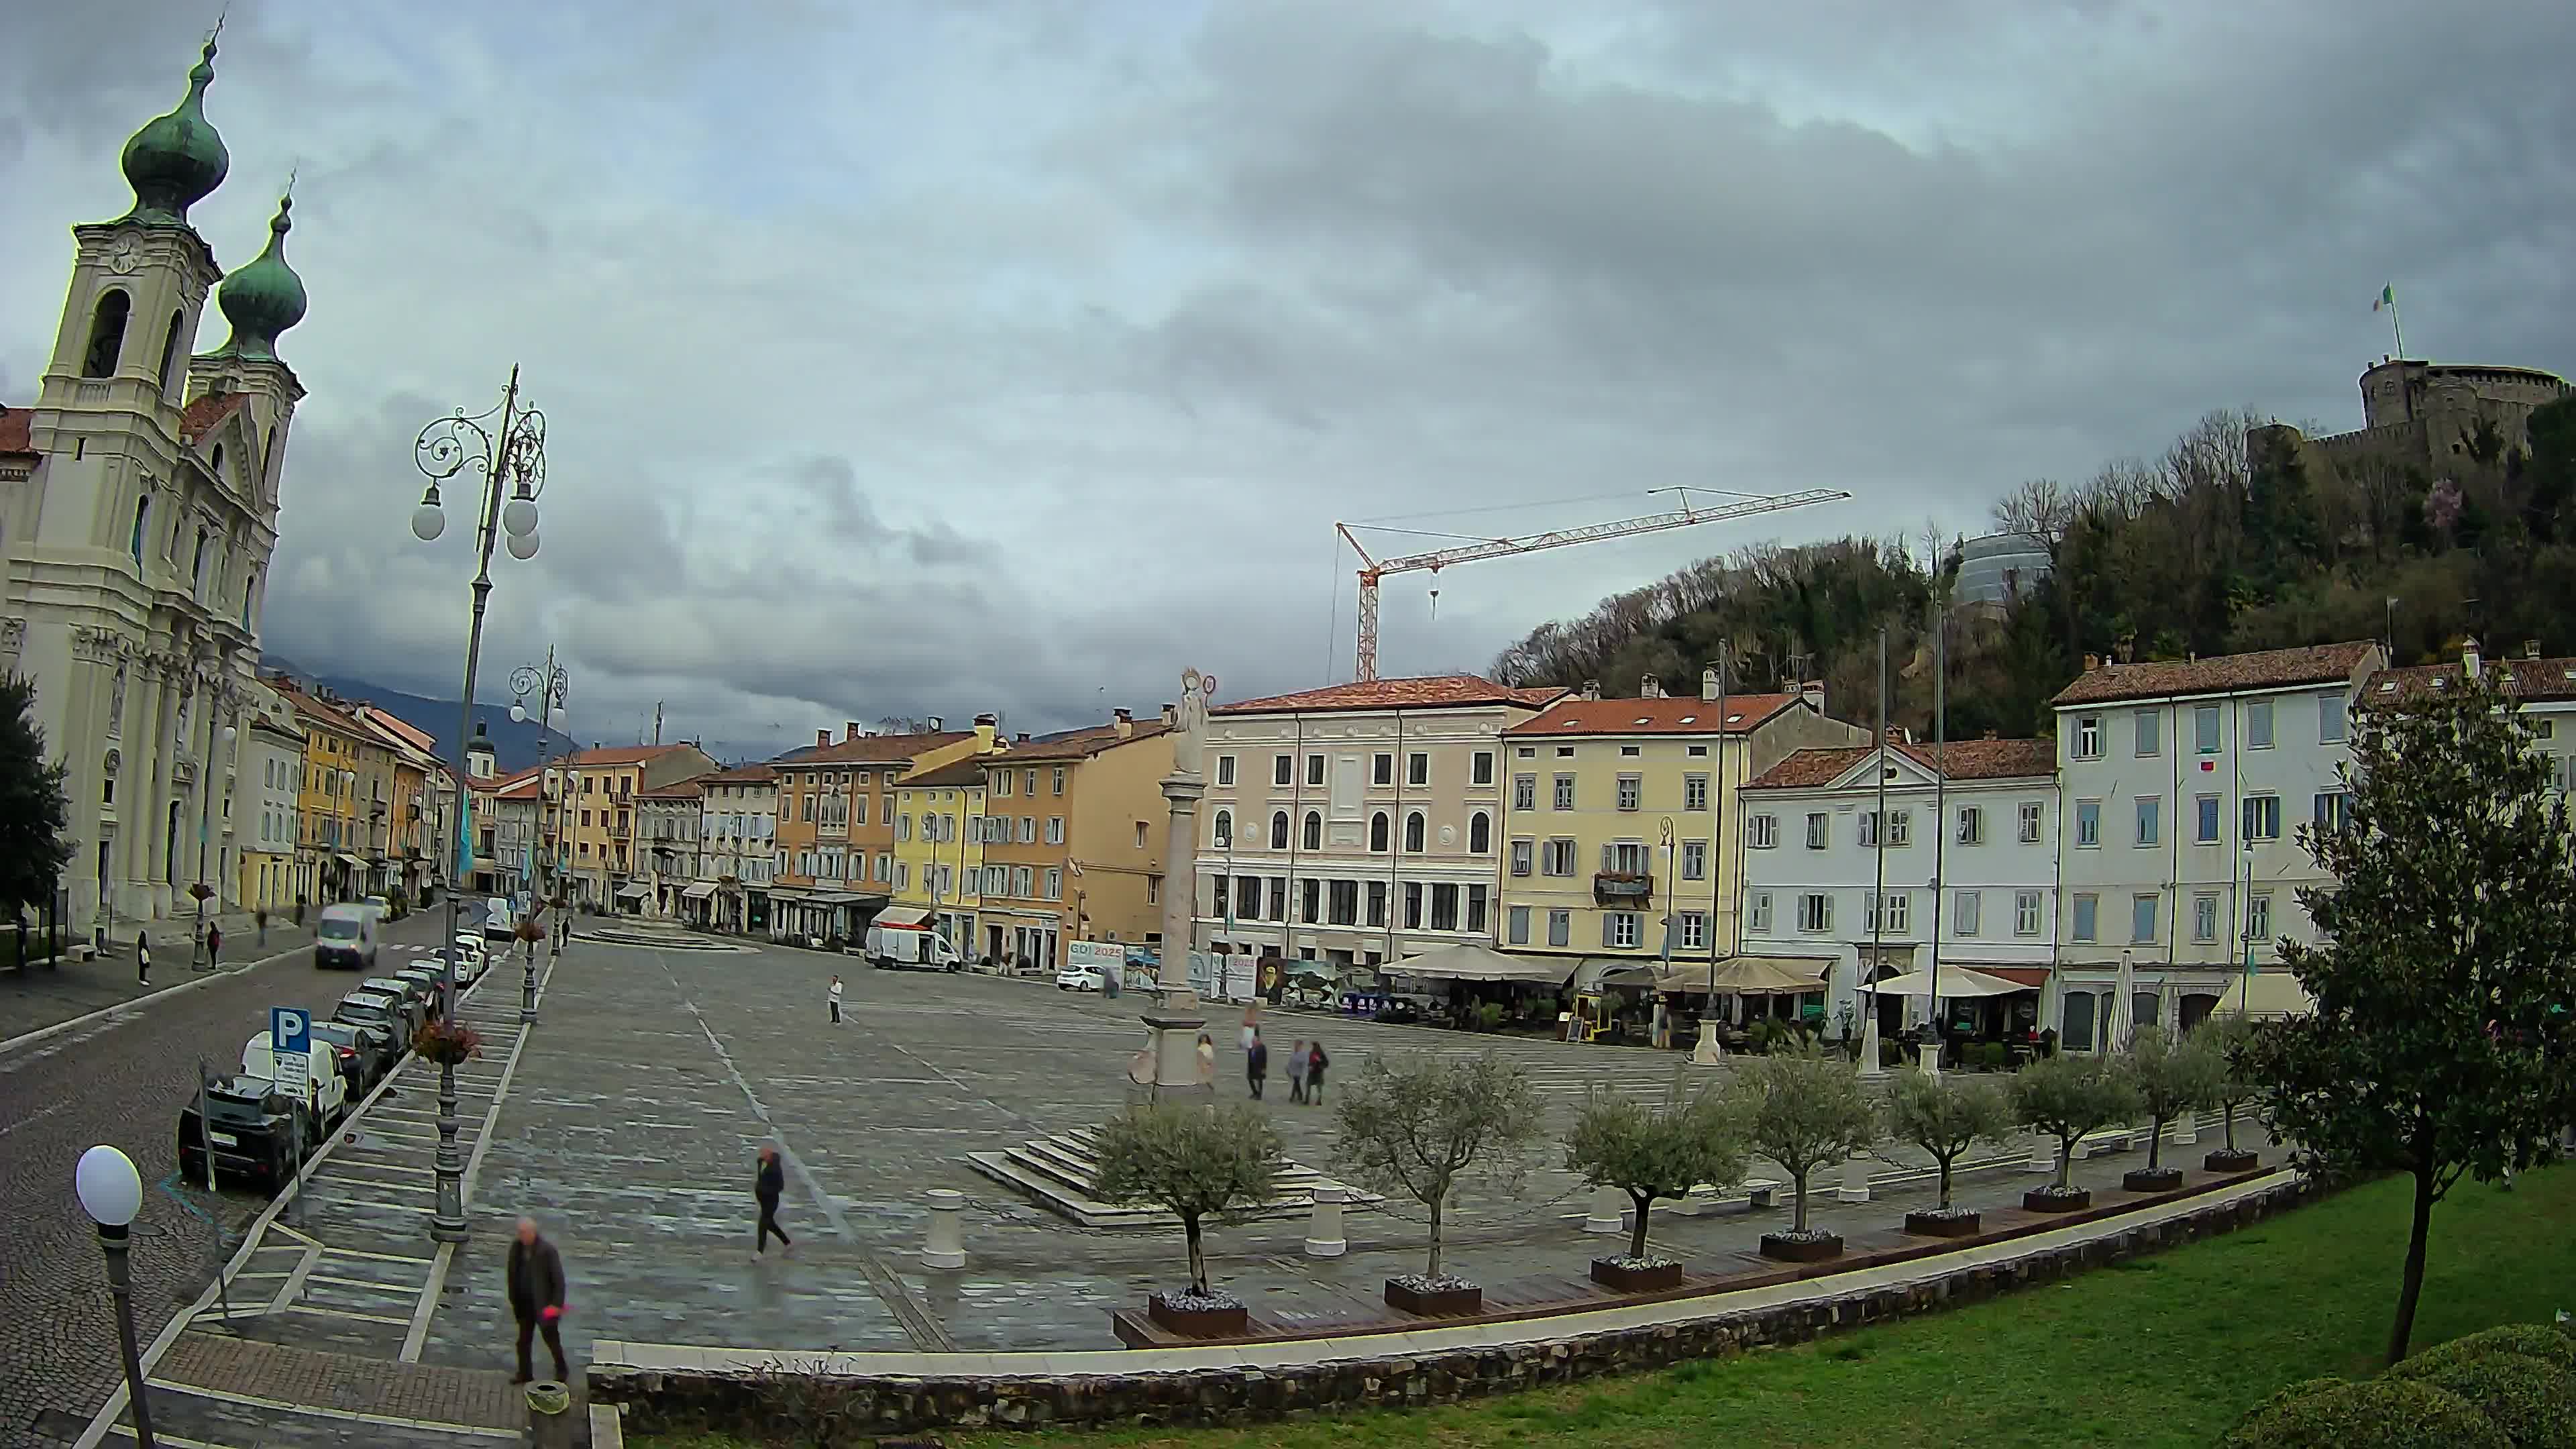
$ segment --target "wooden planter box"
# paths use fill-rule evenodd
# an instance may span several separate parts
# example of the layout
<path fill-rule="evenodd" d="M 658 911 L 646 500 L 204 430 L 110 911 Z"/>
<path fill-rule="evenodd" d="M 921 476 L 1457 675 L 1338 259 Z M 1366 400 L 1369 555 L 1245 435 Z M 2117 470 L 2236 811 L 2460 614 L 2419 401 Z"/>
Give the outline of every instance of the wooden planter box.
<path fill-rule="evenodd" d="M 1981 1231 L 1981 1219 L 1979 1214 L 1945 1215 L 1934 1212 L 1910 1212 L 1906 1215 L 1903 1231 L 1910 1235 L 1955 1238 L 1972 1236 Z"/>
<path fill-rule="evenodd" d="M 1387 1305 L 1404 1312 L 1424 1316 L 1448 1316 L 1473 1314 L 1482 1310 L 1482 1288 L 1474 1285 L 1433 1291 L 1418 1291 L 1391 1277 L 1384 1282 L 1383 1297 Z"/>
<path fill-rule="evenodd" d="M 2122 1182 L 2123 1190 L 2135 1193 L 2159 1193 L 2171 1191 L 2181 1186 L 2184 1172 L 2180 1168 L 2167 1166 L 2154 1169 L 2135 1169 L 2124 1173 Z"/>
<path fill-rule="evenodd" d="M 2258 1153 L 2242 1149 L 2230 1150 L 2222 1148 L 2207 1154 L 2204 1160 L 2204 1170 L 2215 1173 L 2239 1173 L 2253 1170 L 2262 1163 Z"/>
<path fill-rule="evenodd" d="M 1776 1234 L 1764 1234 L 1760 1241 L 1761 1256 L 1780 1261 L 1807 1263 L 1827 1261 L 1842 1256 L 1843 1240 L 1838 1235 L 1812 1240 L 1787 1238 Z"/>
<path fill-rule="evenodd" d="M 1590 1276 L 1595 1283 L 1619 1292 L 1636 1293 L 1666 1290 L 1681 1286 L 1684 1276 L 1683 1266 L 1677 1262 L 1642 1268 L 1630 1268 L 1608 1259 L 1594 1259 L 1590 1266 Z"/>
<path fill-rule="evenodd" d="M 2080 1189 L 2064 1195 L 2034 1189 L 2025 1193 L 2022 1204 L 2026 1211 L 2041 1213 L 2057 1213 L 2078 1211 L 2091 1207 L 2091 1196 L 2089 1190 Z"/>
<path fill-rule="evenodd" d="M 1248 1308 L 1239 1304 L 1232 1307 L 1208 1309 L 1174 1307 L 1160 1293 L 1149 1297 L 1148 1315 L 1157 1324 L 1174 1333 L 1198 1337 L 1239 1337 L 1248 1333 Z"/>

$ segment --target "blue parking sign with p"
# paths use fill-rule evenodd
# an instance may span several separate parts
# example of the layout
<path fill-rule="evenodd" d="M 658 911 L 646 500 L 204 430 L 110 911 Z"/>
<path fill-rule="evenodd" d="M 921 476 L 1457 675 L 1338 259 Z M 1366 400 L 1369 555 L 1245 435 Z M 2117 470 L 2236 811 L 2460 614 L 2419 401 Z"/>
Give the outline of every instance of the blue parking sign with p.
<path fill-rule="evenodd" d="M 310 1013 L 302 1009 L 281 1006 L 272 1008 L 271 1019 L 272 1051 L 303 1054 L 309 1050 Z"/>

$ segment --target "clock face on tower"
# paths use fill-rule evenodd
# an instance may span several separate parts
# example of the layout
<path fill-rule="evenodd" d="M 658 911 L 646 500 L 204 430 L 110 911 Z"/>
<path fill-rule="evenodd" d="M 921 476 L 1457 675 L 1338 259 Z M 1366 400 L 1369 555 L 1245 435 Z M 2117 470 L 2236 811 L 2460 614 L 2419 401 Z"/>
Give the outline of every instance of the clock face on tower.
<path fill-rule="evenodd" d="M 120 275 L 131 274 L 141 262 L 141 247 L 135 238 L 129 236 L 119 240 L 110 252 L 108 259 L 110 267 Z"/>

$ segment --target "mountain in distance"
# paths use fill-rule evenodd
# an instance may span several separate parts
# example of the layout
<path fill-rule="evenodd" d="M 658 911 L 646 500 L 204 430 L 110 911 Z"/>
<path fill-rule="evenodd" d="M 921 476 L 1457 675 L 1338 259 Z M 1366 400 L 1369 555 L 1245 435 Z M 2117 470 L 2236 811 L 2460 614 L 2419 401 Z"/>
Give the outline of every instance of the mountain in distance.
<path fill-rule="evenodd" d="M 277 655 L 265 655 L 261 666 L 263 674 L 283 673 L 307 685 L 324 687 L 350 704 L 365 703 L 385 711 L 433 737 L 440 758 L 461 764 L 462 755 L 458 737 L 458 702 L 453 699 L 435 699 L 380 686 L 355 677 L 312 673 Z M 539 763 L 542 759 L 574 748 L 574 739 L 559 729 L 542 731 L 536 721 L 513 722 L 506 702 L 495 706 L 487 702 L 477 711 L 493 744 L 497 768 L 505 774 Z"/>

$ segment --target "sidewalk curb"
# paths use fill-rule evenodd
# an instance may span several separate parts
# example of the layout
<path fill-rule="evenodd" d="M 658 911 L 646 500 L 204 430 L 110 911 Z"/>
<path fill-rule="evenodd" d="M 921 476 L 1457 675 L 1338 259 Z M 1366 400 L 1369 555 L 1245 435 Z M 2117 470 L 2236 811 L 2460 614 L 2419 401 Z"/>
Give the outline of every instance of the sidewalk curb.
<path fill-rule="evenodd" d="M 0 1056 L 85 1025 L 112 1017 L 120 1013 L 142 1009 L 165 999 L 207 984 L 252 972 L 311 949 L 310 943 L 240 964 L 194 974 L 191 978 L 71 1019 L 0 1041 Z"/>

